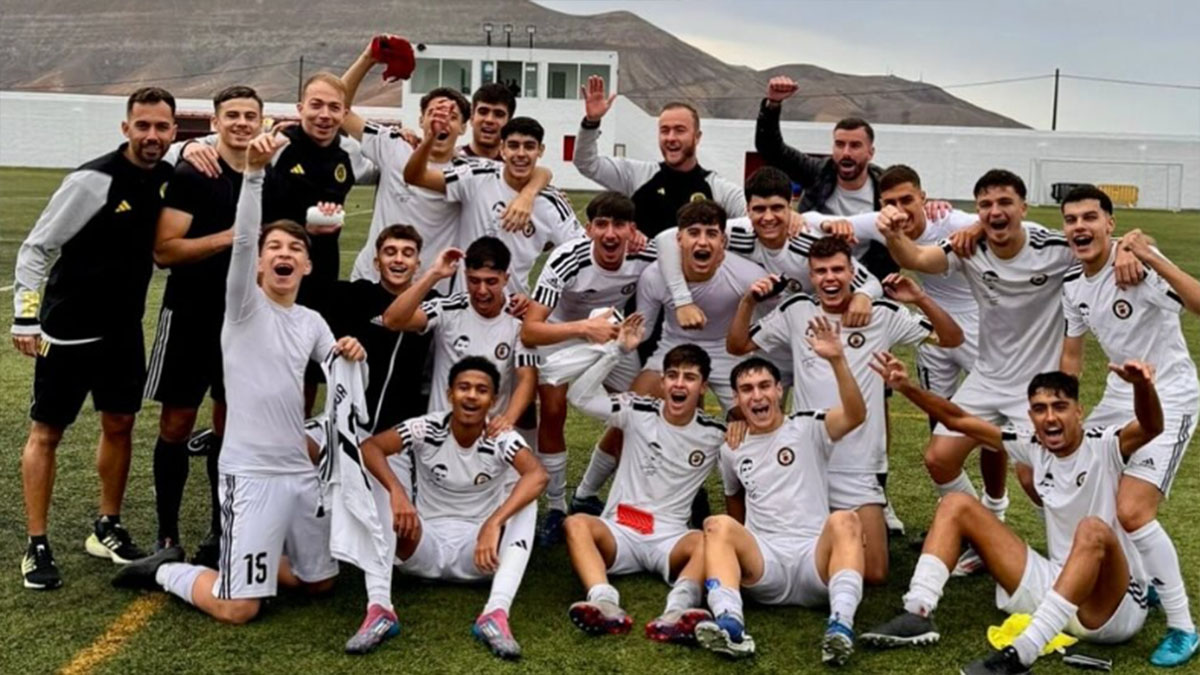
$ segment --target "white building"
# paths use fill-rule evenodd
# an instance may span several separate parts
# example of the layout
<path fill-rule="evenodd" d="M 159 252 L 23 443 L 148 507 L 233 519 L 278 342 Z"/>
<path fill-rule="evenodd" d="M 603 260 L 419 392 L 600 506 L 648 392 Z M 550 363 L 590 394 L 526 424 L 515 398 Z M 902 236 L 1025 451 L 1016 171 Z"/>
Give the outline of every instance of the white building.
<path fill-rule="evenodd" d="M 969 201 L 974 181 L 987 169 L 1003 166 L 1023 176 L 1029 186 L 1031 203 L 1051 203 L 1050 186 L 1058 182 L 1087 182 L 1136 186 L 1139 208 L 1200 209 L 1200 136 L 1092 134 L 995 128 L 876 125 L 877 164 L 907 163 L 917 169 L 930 196 Z M 519 86 L 517 115 L 536 117 L 546 128 L 544 164 L 555 173 L 555 184 L 565 189 L 598 189 L 595 184 L 580 176 L 568 159 L 584 111 L 578 88 L 592 74 L 606 78 L 610 91 L 620 92 L 617 52 L 516 47 L 429 45 L 419 52 L 413 78 L 402 84 L 404 105 L 400 108 L 355 107 L 357 112 L 369 118 L 417 127 L 419 96 L 437 86 L 451 86 L 468 94 L 483 83 L 499 81 Z M 124 114 L 124 97 L 0 91 L 0 166 L 73 167 L 114 147 L 120 141 L 119 124 Z M 659 162 L 655 117 L 620 95 L 602 123 L 601 153 Z M 738 182 L 744 177 L 748 154 L 753 152 L 754 120 L 704 119 L 699 157 L 702 165 Z M 786 142 L 807 152 L 828 153 L 831 143 L 831 123 L 783 122 Z M 180 114 L 211 115 L 211 101 L 190 99 L 178 101 Z M 294 117 L 294 103 L 267 103 L 267 116 Z"/>

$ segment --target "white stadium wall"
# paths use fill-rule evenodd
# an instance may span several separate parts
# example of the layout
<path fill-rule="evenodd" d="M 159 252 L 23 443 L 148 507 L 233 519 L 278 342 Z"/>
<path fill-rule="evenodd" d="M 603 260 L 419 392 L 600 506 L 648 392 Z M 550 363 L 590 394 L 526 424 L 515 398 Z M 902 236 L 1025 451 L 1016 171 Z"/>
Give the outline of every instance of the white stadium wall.
<path fill-rule="evenodd" d="M 1027 180 L 1031 203 L 1051 203 L 1050 185 L 1057 182 L 1088 182 L 1137 186 L 1139 208 L 1200 209 L 1200 137 L 1099 134 L 1001 129 L 894 125 L 877 125 L 876 162 L 883 165 L 901 162 L 912 165 L 922 176 L 925 190 L 934 197 L 969 201 L 974 180 L 987 169 L 1001 167 L 1015 171 Z M 0 92 L 0 166 L 74 167 L 120 143 L 119 123 L 124 114 L 124 98 L 109 96 Z M 575 134 L 584 109 L 581 100 L 520 99 L 517 114 L 535 117 L 546 127 L 545 165 L 554 172 L 556 185 L 568 189 L 598 189 L 563 159 L 564 138 Z M 754 120 L 702 120 L 701 164 L 737 182 L 742 179 L 746 153 L 753 150 Z M 654 118 L 621 96 L 603 122 L 600 152 L 610 156 L 622 144 L 626 157 L 655 161 L 659 160 Z M 808 152 L 828 152 L 831 136 L 830 123 L 785 122 L 783 132 L 788 143 Z M 403 108 L 358 108 L 366 117 L 416 126 L 416 101 Z M 179 110 L 202 114 L 211 111 L 210 101 L 180 100 Z M 268 103 L 266 115 L 295 115 L 293 103 Z"/>

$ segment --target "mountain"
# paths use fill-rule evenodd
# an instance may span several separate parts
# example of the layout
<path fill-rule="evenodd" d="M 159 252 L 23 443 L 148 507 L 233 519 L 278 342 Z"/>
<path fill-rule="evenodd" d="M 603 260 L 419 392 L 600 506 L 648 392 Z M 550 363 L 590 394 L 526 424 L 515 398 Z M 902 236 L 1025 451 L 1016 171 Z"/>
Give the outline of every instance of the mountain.
<path fill-rule="evenodd" d="M 302 55 L 306 74 L 321 68 L 341 73 L 376 32 L 396 32 L 415 42 L 482 45 L 484 21 L 498 26 L 493 41 L 503 41 L 499 27 L 510 22 L 518 28 L 513 42 L 524 45 L 526 25 L 536 25 L 535 46 L 619 51 L 622 94 L 652 113 L 669 100 L 691 100 L 705 117 L 753 118 L 769 76 L 785 72 L 799 81 L 802 93 L 784 108 L 786 119 L 827 120 L 855 114 L 880 123 L 1021 127 L 1016 121 L 973 105 L 932 86 L 891 77 L 842 75 L 811 65 L 783 65 L 763 72 L 728 64 L 678 39 L 627 11 L 585 16 L 563 14 L 524 0 L 393 0 L 387 1 L 327 0 L 299 12 L 300 3 L 230 0 L 186 1 L 178 0 L 4 0 L 0 13 L 0 89 L 122 94 L 137 84 L 158 82 L 180 97 L 205 98 L 221 86 L 237 82 L 252 85 L 269 101 L 294 97 Z M 396 104 L 396 89 L 382 88 L 373 77 L 361 92 L 363 104 Z"/>

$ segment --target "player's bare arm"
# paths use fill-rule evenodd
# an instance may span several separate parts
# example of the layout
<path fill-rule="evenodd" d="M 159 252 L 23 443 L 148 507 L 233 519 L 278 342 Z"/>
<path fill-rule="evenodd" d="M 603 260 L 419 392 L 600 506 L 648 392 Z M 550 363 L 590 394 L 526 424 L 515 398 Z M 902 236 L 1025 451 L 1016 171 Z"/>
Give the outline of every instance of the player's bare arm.
<path fill-rule="evenodd" d="M 1123 455 L 1127 458 L 1160 434 L 1164 427 L 1164 418 L 1154 381 L 1155 373 L 1153 365 L 1145 362 L 1131 360 L 1121 364 L 1108 364 L 1108 370 L 1132 385 L 1133 391 L 1135 419 L 1124 426 L 1119 433 L 1120 448 Z"/>
<path fill-rule="evenodd" d="M 528 407 L 532 404 L 536 395 L 538 374 L 537 368 L 533 366 L 526 366 L 515 369 L 515 383 L 506 409 L 499 415 L 490 420 L 487 429 L 487 436 L 497 436 L 501 431 L 512 429 Z"/>
<path fill-rule="evenodd" d="M 1135 229 L 1122 236 L 1118 248 L 1118 255 L 1124 251 L 1133 255 L 1141 262 L 1152 269 L 1169 284 L 1174 292 L 1178 295 L 1186 309 L 1193 314 L 1200 315 L 1200 282 L 1157 252 L 1152 246 L 1152 241 L 1141 230 Z"/>
<path fill-rule="evenodd" d="M 548 474 L 529 448 L 521 448 L 514 457 L 512 464 L 520 476 L 506 499 L 481 526 L 478 536 L 475 554 L 475 563 L 478 569 L 485 572 L 494 572 L 499 564 L 498 546 L 503 525 L 515 514 L 538 497 L 544 490 L 548 482 Z"/>
<path fill-rule="evenodd" d="M 585 339 L 594 344 L 601 344 L 617 337 L 619 327 L 610 320 L 614 310 L 610 309 L 594 317 L 569 322 L 549 323 L 547 319 L 552 311 L 544 305 L 532 300 L 522 325 L 521 340 L 527 347 L 534 347 L 552 345 L 572 339 Z"/>
<path fill-rule="evenodd" d="M 725 498 L 726 514 L 735 520 L 739 523 L 744 525 L 745 521 L 746 508 L 745 503 L 745 493 L 744 488 L 736 494 Z"/>
<path fill-rule="evenodd" d="M 753 283 L 740 300 L 733 319 L 732 319 L 726 341 L 726 350 L 733 355 L 744 355 L 756 350 L 760 347 L 755 344 L 750 336 L 750 330 L 754 312 L 760 300 L 769 298 L 774 293 L 774 289 L 780 279 L 779 275 L 769 275 Z"/>
<path fill-rule="evenodd" d="M 441 251 L 434 266 L 394 300 L 384 312 L 382 319 L 384 326 L 393 331 L 420 332 L 427 326 L 428 320 L 420 306 L 423 300 L 438 282 L 454 275 L 463 256 L 463 252 L 455 247 Z"/>
<path fill-rule="evenodd" d="M 1059 369 L 1063 372 L 1079 377 L 1082 373 L 1084 349 L 1084 337 L 1080 336 L 1074 337 L 1068 336 L 1063 339 L 1062 351 Z"/>
<path fill-rule="evenodd" d="M 530 180 L 519 192 L 518 196 L 509 202 L 500 217 L 502 227 L 508 232 L 517 232 L 523 230 L 529 223 L 532 217 L 534 204 L 538 194 L 549 186 L 553 178 L 553 172 L 542 166 L 537 166 L 533 171 Z"/>
<path fill-rule="evenodd" d="M 933 325 L 934 331 L 927 341 L 950 349 L 959 346 L 964 342 L 964 334 L 960 326 L 948 313 L 929 297 L 914 279 L 900 274 L 891 274 L 882 281 L 886 295 L 891 299 L 914 305 L 920 309 Z"/>
<path fill-rule="evenodd" d="M 809 335 L 805 337 L 807 343 L 819 357 L 829 362 L 833 370 L 839 394 L 840 405 L 829 410 L 825 418 L 826 430 L 832 440 L 836 442 L 862 424 L 866 417 L 866 405 L 856 380 L 846 360 L 839 327 L 823 316 L 818 316 L 809 321 Z"/>
<path fill-rule="evenodd" d="M 429 164 L 433 145 L 437 138 L 448 133 L 450 121 L 450 107 L 452 103 L 447 101 L 434 104 L 427 114 L 423 123 L 423 137 L 406 164 L 404 170 L 404 179 L 407 184 L 421 187 L 444 194 L 447 190 L 443 172 Z"/>
<path fill-rule="evenodd" d="M 155 264 L 161 268 L 197 262 L 228 249 L 232 246 L 233 240 L 232 228 L 198 238 L 186 238 L 193 218 L 192 214 L 165 206 L 161 211 L 155 234 L 155 242 L 153 254 Z"/>
<path fill-rule="evenodd" d="M 882 377 L 887 385 L 910 400 L 930 416 L 950 429 L 971 437 L 988 450 L 1003 447 L 1002 429 L 983 420 L 968 414 L 954 403 L 916 386 L 910 379 L 905 364 L 893 355 L 887 352 L 875 353 L 875 359 L 870 365 L 873 370 Z"/>
<path fill-rule="evenodd" d="M 402 485 L 392 470 L 385 456 L 403 452 L 403 442 L 398 432 L 394 429 L 390 429 L 365 439 L 359 446 L 364 465 L 388 492 L 393 518 L 393 528 L 397 536 L 403 539 L 410 539 L 415 535 L 419 523 L 415 509 Z"/>
<path fill-rule="evenodd" d="M 877 217 L 876 224 L 879 231 L 886 239 L 888 250 L 897 263 L 903 268 L 930 274 L 941 274 L 948 270 L 948 260 L 944 251 L 936 246 L 920 246 L 903 234 L 903 225 L 908 219 L 907 213 L 895 206 L 884 206 Z"/>

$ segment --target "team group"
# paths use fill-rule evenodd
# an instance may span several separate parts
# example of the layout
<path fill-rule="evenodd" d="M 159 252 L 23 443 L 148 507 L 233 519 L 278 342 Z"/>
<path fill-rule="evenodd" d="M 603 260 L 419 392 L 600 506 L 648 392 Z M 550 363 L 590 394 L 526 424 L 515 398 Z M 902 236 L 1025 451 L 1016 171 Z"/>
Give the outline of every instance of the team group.
<path fill-rule="evenodd" d="M 244 624 L 281 586 L 327 592 L 343 560 L 363 569 L 368 612 L 346 651 L 364 654 L 400 631 L 391 599 L 392 573 L 455 581 L 491 580 L 490 594 L 471 631 L 498 657 L 521 655 L 507 618 L 534 545 L 566 545 L 587 597 L 569 607 L 570 620 L 589 634 L 627 633 L 633 626 L 611 577 L 638 572 L 658 573 L 670 587 L 662 614 L 644 626 L 647 637 L 745 658 L 756 650 L 743 615 L 743 596 L 763 604 L 829 608 L 820 659 L 846 664 L 857 642 L 878 648 L 931 645 L 941 637 L 933 617 L 950 576 L 986 572 L 996 580 L 998 609 L 1033 616 L 1011 645 L 963 668 L 965 673 L 1024 673 L 1059 632 L 1101 643 L 1125 642 L 1141 629 L 1150 605 L 1161 602 L 1169 630 L 1149 660 L 1164 667 L 1188 662 L 1198 646 L 1176 550 L 1157 518 L 1194 430 L 1200 387 L 1179 323 L 1182 310 L 1200 313 L 1200 286 L 1136 230 L 1116 236 L 1111 200 L 1095 186 L 1078 187 L 1063 200 L 1061 231 L 1026 221 L 1025 183 L 1009 170 L 991 169 L 976 182 L 973 215 L 927 199 L 916 170 L 873 165 L 874 130 L 861 118 L 837 122 L 829 157 L 813 157 L 784 144 L 780 106 L 799 89 L 788 77 L 771 79 L 756 122 L 755 146 L 766 164 L 739 186 L 699 166 L 700 117 L 688 103 L 668 104 L 657 117 L 661 163 L 601 155 L 600 125 L 613 100 L 598 76 L 587 81 L 573 164 L 607 190 L 589 202 L 583 226 L 540 161 L 544 131 L 503 84 L 483 85 L 469 102 L 457 89 L 437 88 L 420 99 L 421 129 L 399 129 L 363 120 L 351 107 L 362 79 L 381 62 L 389 78 L 411 74 L 412 47 L 396 36 L 378 36 L 341 77 L 317 73 L 302 88 L 298 123 L 264 130 L 263 103 L 251 87 L 232 86 L 215 94 L 211 136 L 176 144 L 175 99 L 158 87 L 141 88 L 128 99 L 123 145 L 68 174 L 17 253 L 13 333 L 15 348 L 35 359 L 30 434 L 21 458 L 29 540 L 21 571 L 26 588 L 53 589 L 62 585 L 46 533 L 57 446 L 90 393 L 99 416 L 100 505 L 86 551 L 121 564 L 115 586 L 168 591 L 221 621 Z M 898 616 L 856 636 L 853 619 L 865 585 L 883 584 L 889 573 L 887 535 L 904 528 L 887 501 L 889 396 L 908 397 L 935 425 L 923 458 L 941 498 Z M 119 517 L 132 453 L 131 429 L 144 397 L 162 403 L 153 467 L 158 533 L 152 555 L 136 547 Z M 212 509 L 210 533 L 186 562 L 177 521 L 192 454 L 205 454 Z M 347 281 L 340 279 L 338 241 L 350 188 L 363 182 L 377 185 L 369 237 Z M 568 504 L 565 425 L 569 403 L 606 426 Z M 1005 525 L 1008 459 L 1045 524 L 1045 555 Z M 1091 332 L 1111 363 L 1103 400 L 1086 416 L 1078 400 L 1084 336 Z M 147 364 L 141 322 L 153 266 L 170 269 Z M 724 485 L 725 514 L 710 515 L 704 485 L 715 466 Z M 890 350 L 897 345 L 917 346 L 916 382 Z M 984 483 L 980 497 L 963 467 L 977 446 Z M 213 400 L 210 429 L 194 430 L 204 396 Z M 724 415 L 704 412 L 705 391 L 713 392 Z M 324 411 L 312 411 L 320 383 L 326 387 Z"/>

